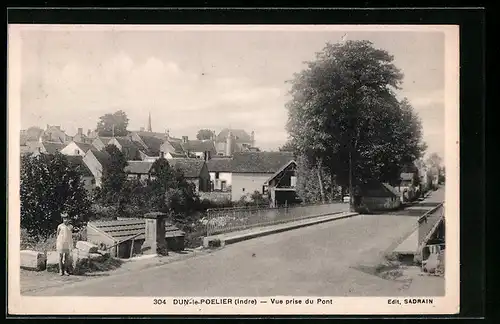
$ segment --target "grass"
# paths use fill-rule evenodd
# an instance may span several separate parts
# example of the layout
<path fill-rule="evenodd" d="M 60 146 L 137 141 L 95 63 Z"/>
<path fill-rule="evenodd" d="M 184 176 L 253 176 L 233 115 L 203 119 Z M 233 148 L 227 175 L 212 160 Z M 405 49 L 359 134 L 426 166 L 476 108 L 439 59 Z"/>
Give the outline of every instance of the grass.
<path fill-rule="evenodd" d="M 30 236 L 25 229 L 21 229 L 20 245 L 21 250 L 32 250 L 40 252 L 55 251 L 56 249 L 56 234 L 51 235 L 46 238 L 36 237 Z"/>
<path fill-rule="evenodd" d="M 29 235 L 25 229 L 21 229 L 20 246 L 21 250 L 31 250 L 45 253 L 49 251 L 56 251 L 56 242 L 57 238 L 55 233 L 45 238 L 43 237 L 34 237 Z M 86 241 L 87 237 L 86 233 L 86 229 L 85 229 L 73 234 L 73 239 L 74 245 L 78 241 Z"/>
<path fill-rule="evenodd" d="M 102 272 L 114 270 L 120 267 L 123 263 L 123 261 L 121 260 L 110 257 L 109 257 L 105 259 L 105 260 L 97 262 L 97 261 L 90 260 L 82 267 L 81 271 L 85 273 Z"/>

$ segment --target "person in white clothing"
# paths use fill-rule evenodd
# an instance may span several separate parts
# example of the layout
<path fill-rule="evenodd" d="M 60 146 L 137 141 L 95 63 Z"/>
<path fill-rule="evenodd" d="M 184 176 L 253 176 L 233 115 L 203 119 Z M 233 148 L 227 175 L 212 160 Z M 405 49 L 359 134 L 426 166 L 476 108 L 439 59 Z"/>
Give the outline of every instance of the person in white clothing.
<path fill-rule="evenodd" d="M 57 235 L 56 248 L 59 255 L 59 267 L 61 276 L 66 275 L 70 276 L 69 270 L 69 266 L 68 264 L 70 252 L 73 248 L 72 229 L 71 225 L 69 223 L 69 218 L 67 213 L 63 213 L 61 216 L 63 221 L 57 228 Z"/>

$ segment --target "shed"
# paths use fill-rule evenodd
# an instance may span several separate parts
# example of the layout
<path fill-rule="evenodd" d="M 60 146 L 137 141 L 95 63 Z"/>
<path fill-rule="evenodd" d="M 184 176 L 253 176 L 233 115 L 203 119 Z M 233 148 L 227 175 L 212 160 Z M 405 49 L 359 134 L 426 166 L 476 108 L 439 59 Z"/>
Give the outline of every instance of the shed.
<path fill-rule="evenodd" d="M 92 243 L 99 245 L 103 244 L 110 249 L 110 254 L 115 257 L 124 258 L 130 257 L 132 247 L 132 254 L 140 254 L 142 245 L 145 239 L 146 224 L 146 220 L 141 217 L 136 219 L 126 219 L 107 221 L 96 221 L 87 223 L 87 240 Z M 184 239 L 185 233 L 173 224 L 165 222 L 165 237 L 169 251 L 180 251 L 184 250 Z"/>
<path fill-rule="evenodd" d="M 366 212 L 376 211 L 391 210 L 399 208 L 401 204 L 399 197 L 399 193 L 391 186 L 389 184 L 376 181 L 372 181 L 358 186 L 355 196 L 355 204 L 360 211 L 362 210 Z M 357 200 L 359 196 L 360 201 Z"/>

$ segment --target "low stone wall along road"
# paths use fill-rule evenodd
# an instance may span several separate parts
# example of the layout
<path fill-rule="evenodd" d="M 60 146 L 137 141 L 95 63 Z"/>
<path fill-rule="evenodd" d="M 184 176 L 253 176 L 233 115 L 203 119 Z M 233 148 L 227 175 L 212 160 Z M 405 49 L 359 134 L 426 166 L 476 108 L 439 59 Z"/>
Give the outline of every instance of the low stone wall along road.
<path fill-rule="evenodd" d="M 136 272 L 84 281 L 64 286 L 51 288 L 30 293 L 33 295 L 48 296 L 248 296 L 407 296 L 411 290 L 411 284 L 381 278 L 372 272 L 383 260 L 383 255 L 388 248 L 414 227 L 419 216 L 433 207 L 421 207 L 420 213 L 403 211 L 374 215 L 361 215 L 320 224 L 262 237 L 230 245 L 212 253 Z M 417 293 L 428 296 L 439 294 L 434 283 L 428 287 L 421 285 Z M 428 202 L 432 203 L 432 199 L 440 200 L 441 192 L 434 192 Z"/>

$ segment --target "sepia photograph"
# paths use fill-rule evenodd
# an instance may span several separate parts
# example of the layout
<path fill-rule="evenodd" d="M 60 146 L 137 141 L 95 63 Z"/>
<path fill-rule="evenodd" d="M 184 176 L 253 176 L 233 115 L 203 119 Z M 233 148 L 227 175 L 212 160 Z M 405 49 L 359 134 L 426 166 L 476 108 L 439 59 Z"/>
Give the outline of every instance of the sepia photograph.
<path fill-rule="evenodd" d="M 428 313 L 456 313 L 459 309 L 458 26 L 298 25 L 294 26 L 58 25 L 10 25 L 8 50 L 9 196 L 9 306 L 20 314 L 45 313 L 105 314 L 158 313 L 228 314 L 275 313 L 299 314 Z"/>

